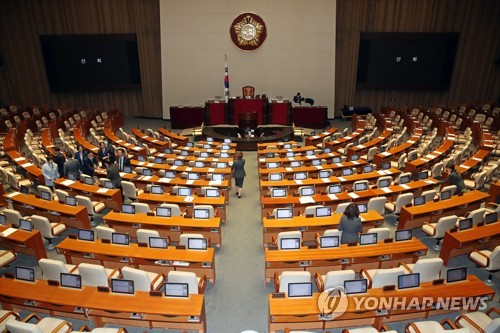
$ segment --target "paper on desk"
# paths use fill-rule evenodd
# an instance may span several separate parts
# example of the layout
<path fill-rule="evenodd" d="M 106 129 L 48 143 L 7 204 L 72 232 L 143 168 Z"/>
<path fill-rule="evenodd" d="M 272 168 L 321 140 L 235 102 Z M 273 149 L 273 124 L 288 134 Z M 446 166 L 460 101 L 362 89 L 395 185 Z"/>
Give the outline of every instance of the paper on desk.
<path fill-rule="evenodd" d="M 434 184 L 435 182 L 436 181 L 430 180 L 424 180 L 426 184 Z"/>
<path fill-rule="evenodd" d="M 187 179 L 186 184 L 190 185 L 194 183 L 194 180 L 188 180 Z"/>
<path fill-rule="evenodd" d="M 76 182 L 68 179 L 60 183 L 63 185 L 66 186 L 70 186 Z"/>
<path fill-rule="evenodd" d="M 163 153 L 158 153 L 157 155 L 158 157 L 162 157 L 166 155 Z"/>
<path fill-rule="evenodd" d="M 360 149 L 365 148 L 365 146 L 361 144 L 356 146 L 356 147 Z"/>
<path fill-rule="evenodd" d="M 200 161 L 204 161 L 207 159 L 204 157 L 198 157 L 197 160 Z M 214 158 L 213 160 L 216 161 L 218 160 Z"/>
<path fill-rule="evenodd" d="M 403 185 L 399 185 L 405 189 L 411 189 L 411 187 L 406 184 L 401 184 Z"/>
<path fill-rule="evenodd" d="M 325 135 L 329 135 L 331 133 L 327 131 L 326 131 L 321 134 Z M 318 138 L 319 138 L 319 137 L 318 136 Z"/>
<path fill-rule="evenodd" d="M 319 170 L 323 169 L 324 168 L 320 165 L 316 165 L 315 167 Z"/>
<path fill-rule="evenodd" d="M 20 161 L 24 159 L 24 157 L 18 157 L 13 160 L 16 162 Z"/>
<path fill-rule="evenodd" d="M 392 154 L 388 152 L 382 152 L 381 154 L 384 156 L 389 156 Z"/>
<path fill-rule="evenodd" d="M 194 197 L 192 196 L 187 196 L 184 198 L 184 202 L 192 202 L 194 199 Z"/>
<path fill-rule="evenodd" d="M 312 136 L 312 139 L 319 139 L 319 136 Z"/>
<path fill-rule="evenodd" d="M 321 178 L 324 183 L 329 183 L 330 181 L 330 179 L 328 178 Z"/>
<path fill-rule="evenodd" d="M 208 172 L 211 173 L 215 171 L 215 169 L 213 168 L 208 168 Z"/>
<path fill-rule="evenodd" d="M 359 198 L 359 195 L 353 192 L 349 192 L 348 194 L 351 198 L 355 199 Z"/>
<path fill-rule="evenodd" d="M 430 154 L 428 154 L 424 157 L 430 160 L 431 159 L 435 158 L 435 156 Z"/>
<path fill-rule="evenodd" d="M 343 137 L 347 140 L 349 140 L 353 138 L 350 136 L 347 136 Z"/>
<path fill-rule="evenodd" d="M 306 197 L 301 197 L 300 196 L 299 201 L 301 204 L 314 203 L 315 203 L 315 201 L 312 197 L 308 196 L 304 196 Z"/>
<path fill-rule="evenodd" d="M 29 163 L 25 163 L 20 166 L 24 168 L 25 168 L 35 165 L 33 163 L 27 162 Z"/>
<path fill-rule="evenodd" d="M 407 142 L 411 144 L 414 144 L 416 142 L 413 140 L 408 140 Z"/>
<path fill-rule="evenodd" d="M 314 159 L 317 157 L 314 155 L 306 155 L 306 158 L 310 159 Z"/>
<path fill-rule="evenodd" d="M 343 167 L 343 164 L 341 163 L 335 163 L 335 165 L 339 167 Z"/>
<path fill-rule="evenodd" d="M 153 167 L 154 165 L 154 163 L 148 163 L 147 166 L 149 167 Z"/>
<path fill-rule="evenodd" d="M 474 157 L 472 157 L 473 160 L 478 161 L 482 161 L 482 159 Z"/>
<path fill-rule="evenodd" d="M 180 155 L 182 156 L 178 156 L 175 158 L 182 160 L 183 160 L 187 157 Z"/>
<path fill-rule="evenodd" d="M 300 185 L 303 184 L 302 180 L 295 180 L 296 184 Z"/>
<path fill-rule="evenodd" d="M 377 173 L 380 175 L 385 175 L 385 174 L 384 170 L 377 170 Z"/>
<path fill-rule="evenodd" d="M 219 180 L 215 180 L 217 181 L 209 181 L 209 185 L 212 186 L 220 185 L 223 183 Z"/>
<path fill-rule="evenodd" d="M 345 182 L 347 180 L 343 177 L 337 177 L 338 180 L 342 182 Z"/>
<path fill-rule="evenodd" d="M 294 169 L 290 167 L 286 167 L 285 170 L 289 172 L 292 172 L 293 170 Z"/>
<path fill-rule="evenodd" d="M 2 237 L 7 237 L 16 231 L 18 230 L 14 228 L 8 228 L 6 229 L 2 232 L 0 233 Z"/>
<path fill-rule="evenodd" d="M 429 160 L 425 158 L 421 158 L 421 161 L 428 162 Z"/>
<path fill-rule="evenodd" d="M 364 218 L 360 216 L 361 223 L 362 222 L 366 220 Z"/>
<path fill-rule="evenodd" d="M 293 161 L 296 159 L 293 157 L 289 157 L 288 159 L 289 161 Z"/>
<path fill-rule="evenodd" d="M 265 162 L 265 158 L 259 158 L 259 162 Z"/>
<path fill-rule="evenodd" d="M 338 197 L 334 194 L 328 194 L 328 197 L 332 200 L 338 200 Z"/>
<path fill-rule="evenodd" d="M 6 196 L 10 198 L 14 197 L 20 193 L 16 191 L 13 192 L 6 195 Z"/>
<path fill-rule="evenodd" d="M 144 180 L 149 180 L 153 177 L 151 176 L 143 176 L 139 179 Z"/>
<path fill-rule="evenodd" d="M 125 172 L 121 172 L 119 173 L 120 177 L 123 177 L 127 174 Z"/>
<path fill-rule="evenodd" d="M 188 150 L 191 148 L 187 146 L 186 146 L 182 149 L 184 150 Z"/>
<path fill-rule="evenodd" d="M 170 167 L 171 170 L 175 170 L 179 167 L 175 165 L 174 165 Z"/>
<path fill-rule="evenodd" d="M 158 182 L 163 183 L 168 183 L 173 179 L 169 178 L 160 178 L 158 181 Z"/>
<path fill-rule="evenodd" d="M 99 188 L 97 191 L 97 193 L 107 193 L 108 191 L 108 189 L 106 188 Z"/>
<path fill-rule="evenodd" d="M 461 168 L 468 169 L 470 168 L 470 166 L 460 165 Z"/>
<path fill-rule="evenodd" d="M 336 155 L 333 153 L 328 153 L 328 155 L 333 157 L 334 156 Z"/>
<path fill-rule="evenodd" d="M 357 165 L 360 163 L 357 161 L 350 161 L 354 164 Z"/>
<path fill-rule="evenodd" d="M 210 149 L 205 150 L 208 152 L 212 152 L 214 150 L 210 148 Z"/>
<path fill-rule="evenodd" d="M 187 171 L 191 171 L 192 169 L 192 167 L 188 167 L 184 170 Z"/>
<path fill-rule="evenodd" d="M 380 189 L 386 193 L 392 193 L 392 191 L 389 187 L 385 187 Z"/>

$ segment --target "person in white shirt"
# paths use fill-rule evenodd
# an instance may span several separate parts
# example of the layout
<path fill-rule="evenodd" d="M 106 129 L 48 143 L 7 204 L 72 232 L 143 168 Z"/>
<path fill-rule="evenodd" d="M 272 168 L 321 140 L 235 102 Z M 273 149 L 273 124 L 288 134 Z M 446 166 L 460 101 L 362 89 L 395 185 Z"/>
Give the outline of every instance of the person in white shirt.
<path fill-rule="evenodd" d="M 52 156 L 49 156 L 46 163 L 42 166 L 42 173 L 44 177 L 45 181 L 45 185 L 53 190 L 54 181 L 58 178 L 59 178 L 58 168 L 56 164 L 54 163 L 53 158 Z"/>

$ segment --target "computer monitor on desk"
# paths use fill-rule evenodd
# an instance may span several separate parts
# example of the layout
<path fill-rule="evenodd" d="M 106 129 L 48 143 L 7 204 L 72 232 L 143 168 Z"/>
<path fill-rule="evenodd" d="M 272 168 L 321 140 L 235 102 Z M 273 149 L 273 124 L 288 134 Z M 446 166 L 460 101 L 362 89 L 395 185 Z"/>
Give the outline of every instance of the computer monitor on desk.
<path fill-rule="evenodd" d="M 224 176 L 225 175 L 221 174 L 214 173 L 213 175 L 212 173 L 211 180 L 214 181 L 220 181 L 220 182 L 224 181 Z"/>
<path fill-rule="evenodd" d="M 326 154 L 331 153 L 332 149 L 331 151 L 331 148 L 328 147 L 323 149 L 324 153 L 328 153 Z"/>
<path fill-rule="evenodd" d="M 16 266 L 15 269 L 15 276 L 17 280 L 19 280 L 29 282 L 34 282 L 35 280 L 35 273 L 34 268 L 25 267 L 21 266 Z"/>
<path fill-rule="evenodd" d="M 112 233 L 112 242 L 113 244 L 124 245 L 129 245 L 129 235 L 124 233 Z"/>
<path fill-rule="evenodd" d="M 449 283 L 464 281 L 467 279 L 467 267 L 460 267 L 456 268 L 448 269 L 447 274 L 446 282 Z"/>
<path fill-rule="evenodd" d="M 370 164 L 371 165 L 367 165 L 363 167 L 363 173 L 369 173 L 374 171 L 374 166 Z"/>
<path fill-rule="evenodd" d="M 299 297 L 312 297 L 313 291 L 312 283 L 310 282 L 307 282 L 303 283 L 289 283 L 288 286 L 288 297 L 292 298 Z"/>
<path fill-rule="evenodd" d="M 291 161 L 290 163 L 290 167 L 292 168 L 296 168 L 301 167 L 301 162 L 299 161 Z"/>
<path fill-rule="evenodd" d="M 274 169 L 279 167 L 279 163 L 275 162 L 268 162 L 267 165 L 267 169 Z"/>
<path fill-rule="evenodd" d="M 298 172 L 294 174 L 294 179 L 297 180 L 303 180 L 307 179 L 307 173 L 305 172 Z"/>
<path fill-rule="evenodd" d="M 68 180 L 75 181 L 76 181 L 76 174 L 74 173 L 68 173 Z"/>
<path fill-rule="evenodd" d="M 269 175 L 269 181 L 281 181 L 282 179 L 282 174 L 280 173 L 272 173 L 270 174 Z"/>
<path fill-rule="evenodd" d="M 77 206 L 77 201 L 75 197 L 71 196 L 66 196 L 65 199 L 65 204 L 68 205 L 73 206 Z"/>
<path fill-rule="evenodd" d="M 153 176 L 153 170 L 149 169 L 145 169 L 147 168 L 143 169 L 143 176 L 148 177 Z"/>
<path fill-rule="evenodd" d="M 95 238 L 94 231 L 92 230 L 82 229 L 78 229 L 78 239 L 80 240 L 87 241 L 91 241 L 93 242 Z"/>
<path fill-rule="evenodd" d="M 322 164 L 322 161 L 319 159 L 312 159 L 311 162 L 312 166 L 318 166 Z M 298 166 L 300 166 L 300 162 L 296 162 L 298 163 Z"/>
<path fill-rule="evenodd" d="M 159 185 L 155 185 L 151 186 L 151 193 L 153 194 L 157 194 L 161 195 L 164 194 L 164 190 L 163 186 Z"/>
<path fill-rule="evenodd" d="M 286 152 L 286 156 L 287 158 L 291 158 L 295 157 L 295 153 L 292 151 L 288 151 L 290 152 Z"/>
<path fill-rule="evenodd" d="M 326 170 L 321 170 L 319 173 L 318 177 L 321 178 L 329 178 L 330 176 L 330 171 Z"/>
<path fill-rule="evenodd" d="M 4 214 L 0 214 L 0 224 L 5 225 L 6 225 L 6 220 L 7 222 L 6 216 Z"/>
<path fill-rule="evenodd" d="M 306 187 L 300 188 L 300 196 L 311 196 L 315 195 L 315 190 L 314 186 L 308 186 Z"/>
<path fill-rule="evenodd" d="M 361 214 L 366 213 L 367 211 L 367 204 L 365 203 L 363 204 L 357 204 L 358 209 Z"/>
<path fill-rule="evenodd" d="M 84 177 L 84 183 L 87 185 L 94 185 L 94 178 L 90 177 Z"/>
<path fill-rule="evenodd" d="M 342 185 L 338 184 L 333 184 L 335 185 L 330 185 L 328 188 L 329 194 L 334 194 L 341 193 L 342 191 Z"/>
<path fill-rule="evenodd" d="M 46 191 L 42 191 L 44 190 L 40 191 L 41 199 L 48 201 L 51 201 L 52 200 L 52 196 L 50 192 Z"/>
<path fill-rule="evenodd" d="M 283 188 L 276 188 L 271 190 L 271 197 L 276 198 L 283 198 L 287 196 L 287 190 Z"/>
<path fill-rule="evenodd" d="M 420 286 L 420 274 L 418 273 L 415 273 L 411 274 L 407 274 L 399 275 L 398 278 L 398 289 L 402 289 L 415 288 Z"/>
<path fill-rule="evenodd" d="M 186 283 L 174 283 L 168 282 L 164 284 L 164 293 L 166 297 L 179 298 L 189 298 L 189 285 Z"/>
<path fill-rule="evenodd" d="M 199 180 L 200 178 L 200 177 L 199 173 L 188 173 L 187 175 L 187 179 L 190 180 Z"/>
<path fill-rule="evenodd" d="M 361 234 L 360 237 L 360 245 L 370 245 L 377 244 L 377 233 L 367 233 L 365 234 Z"/>
<path fill-rule="evenodd" d="M 164 178 L 168 178 L 171 179 L 176 178 L 176 173 L 173 171 L 165 171 Z"/>
<path fill-rule="evenodd" d="M 216 198 L 220 197 L 220 190 L 218 189 L 207 189 L 206 192 L 206 197 Z"/>
<path fill-rule="evenodd" d="M 134 295 L 134 282 L 135 281 L 131 280 L 111 279 L 111 292 L 114 293 L 129 295 Z"/>
<path fill-rule="evenodd" d="M 321 236 L 320 239 L 320 248 L 332 248 L 339 247 L 339 236 Z"/>
<path fill-rule="evenodd" d="M 336 156 L 332 158 L 332 162 L 335 163 L 340 163 L 342 162 L 342 158 L 340 156 Z"/>
<path fill-rule="evenodd" d="M 210 217 L 210 213 L 209 209 L 201 208 L 194 208 L 193 213 L 194 220 L 195 219 L 209 219 Z"/>
<path fill-rule="evenodd" d="M 300 238 L 281 238 L 280 241 L 280 249 L 283 250 L 296 250 L 300 249 L 301 245 Z"/>
<path fill-rule="evenodd" d="M 355 192 L 362 191 L 366 191 L 368 188 L 368 184 L 364 182 L 360 182 L 362 183 L 358 183 L 354 184 L 354 190 Z"/>
<path fill-rule="evenodd" d="M 122 208 L 121 209 L 122 213 L 131 214 L 135 214 L 135 206 L 130 204 L 122 204 Z"/>
<path fill-rule="evenodd" d="M 123 168 L 123 172 L 130 174 L 133 172 L 132 167 L 130 166 L 124 166 Z"/>
<path fill-rule="evenodd" d="M 452 195 L 451 190 L 445 190 L 447 191 L 442 191 L 440 195 L 440 200 L 445 200 L 450 199 Z"/>
<path fill-rule="evenodd" d="M 472 228 L 473 224 L 472 218 L 466 218 L 464 219 L 460 219 L 459 222 L 459 230 L 461 231 L 465 230 L 470 229 Z"/>
<path fill-rule="evenodd" d="M 357 294 L 366 293 L 367 291 L 367 279 L 358 279 L 356 280 L 348 280 L 344 281 L 344 290 L 346 295 Z"/>
<path fill-rule="evenodd" d="M 413 201 L 413 205 L 416 206 L 424 205 L 426 202 L 425 196 L 417 196 L 419 197 L 415 197 Z"/>
<path fill-rule="evenodd" d="M 422 180 L 427 179 L 428 177 L 428 171 L 421 171 L 419 174 L 419 179 Z"/>
<path fill-rule="evenodd" d="M 403 229 L 399 230 L 396 230 L 395 237 L 395 241 L 404 241 L 411 240 L 412 238 L 412 229 Z"/>
<path fill-rule="evenodd" d="M 115 188 L 114 183 L 113 181 L 105 181 L 104 186 L 107 189 L 113 189 Z"/>
<path fill-rule="evenodd" d="M 200 152 L 200 157 L 203 158 L 208 158 L 210 156 L 208 152 Z"/>
<path fill-rule="evenodd" d="M 60 286 L 62 287 L 74 289 L 81 289 L 82 287 L 81 275 L 75 274 L 64 273 L 60 273 Z"/>
<path fill-rule="evenodd" d="M 351 168 L 345 168 L 343 169 L 342 170 L 342 176 L 348 176 L 353 175 L 353 169 Z"/>
<path fill-rule="evenodd" d="M 388 160 L 387 162 L 383 162 L 382 164 L 382 168 L 383 170 L 387 170 L 391 168 L 391 164 Z"/>
<path fill-rule="evenodd" d="M 330 217 L 331 215 L 331 207 L 329 206 L 325 206 L 327 207 L 316 207 L 316 209 L 315 213 L 316 217 Z"/>
<path fill-rule="evenodd" d="M 146 160 L 145 156 L 141 155 L 138 156 L 138 161 L 141 162 L 145 162 Z"/>
<path fill-rule="evenodd" d="M 411 179 L 411 176 L 407 175 L 408 176 L 401 176 L 399 179 L 399 184 L 401 185 L 409 183 Z"/>
<path fill-rule="evenodd" d="M 485 223 L 486 225 L 497 222 L 498 220 L 498 212 L 494 212 L 486 214 L 484 220 L 485 218 Z"/>
<path fill-rule="evenodd" d="M 355 154 L 353 155 L 351 155 L 350 160 L 351 161 L 357 161 L 359 158 L 359 156 Z"/>
<path fill-rule="evenodd" d="M 33 226 L 32 222 L 24 219 L 19 219 L 19 229 L 27 231 L 31 231 L 33 230 Z"/>
<path fill-rule="evenodd" d="M 188 238 L 188 249 L 191 250 L 207 250 L 208 246 L 208 240 L 205 238 Z"/>
<path fill-rule="evenodd" d="M 160 206 L 156 208 L 156 216 L 163 217 L 171 217 L 171 208 L 169 207 L 162 207 Z"/>
<path fill-rule="evenodd" d="M 154 162 L 158 164 L 163 164 L 163 158 L 159 157 L 155 157 Z"/>
<path fill-rule="evenodd" d="M 279 219 L 289 219 L 293 218 L 293 210 L 290 208 L 278 208 L 276 211 L 276 218 Z"/>
<path fill-rule="evenodd" d="M 168 248 L 168 240 L 167 238 L 159 237 L 149 237 L 149 247 L 152 248 L 161 248 L 165 249 Z"/>
<path fill-rule="evenodd" d="M 29 194 L 29 190 L 28 186 L 22 185 L 20 187 L 20 192 L 23 194 L 27 195 Z"/>
<path fill-rule="evenodd" d="M 229 156 L 230 156 L 228 152 L 221 152 L 220 154 L 220 158 L 229 158 Z"/>
<path fill-rule="evenodd" d="M 174 166 L 182 166 L 184 165 L 184 161 L 182 160 L 178 160 L 177 158 L 174 162 Z"/>
<path fill-rule="evenodd" d="M 179 188 L 178 189 L 178 196 L 190 196 L 191 194 L 191 189 L 186 187 L 181 187 Z"/>

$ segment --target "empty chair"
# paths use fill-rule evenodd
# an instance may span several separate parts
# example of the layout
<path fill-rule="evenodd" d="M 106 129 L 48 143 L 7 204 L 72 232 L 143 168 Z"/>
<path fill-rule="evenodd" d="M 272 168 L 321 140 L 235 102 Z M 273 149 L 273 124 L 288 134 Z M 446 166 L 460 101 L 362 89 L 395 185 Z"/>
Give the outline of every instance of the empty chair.
<path fill-rule="evenodd" d="M 345 202 L 338 204 L 336 209 L 335 212 L 337 214 L 342 214 L 344 213 L 346 208 L 348 208 L 346 207 L 352 203 L 349 202 Z"/>
<path fill-rule="evenodd" d="M 32 313 L 26 317 L 23 321 L 13 320 L 8 321 L 5 326 L 7 330 L 11 333 L 68 333 L 72 331 L 72 324 L 64 320 L 52 317 L 46 317 L 42 318 L 36 314 Z M 37 322 L 35 325 L 27 322 L 34 318 L 35 318 Z"/>
<path fill-rule="evenodd" d="M 93 201 L 91 201 L 89 197 L 78 195 L 76 195 L 76 199 L 78 203 L 78 205 L 85 206 L 87 210 L 87 212 L 93 222 L 94 222 L 94 217 L 104 210 L 105 206 L 105 204 L 101 202 Z"/>
<path fill-rule="evenodd" d="M 347 155 L 347 152 L 349 148 L 353 146 L 353 143 L 351 142 L 347 144 L 346 145 L 344 148 L 340 148 L 337 150 L 339 154 L 343 155 Z"/>
<path fill-rule="evenodd" d="M 383 332 L 388 333 L 396 333 L 398 332 L 394 330 L 390 330 L 384 323 L 382 326 L 382 331 L 380 331 L 373 327 L 366 327 L 347 329 L 345 329 L 341 332 L 344 333 L 379 333 Z"/>
<path fill-rule="evenodd" d="M 14 261 L 17 257 L 16 253 L 14 251 L 10 250 L 0 250 L 0 268 L 3 267 L 7 266 Z M 2 332 L 1 328 L 0 331 L 1 332 Z M 0 318 L 1 319 L 1 315 Z"/>
<path fill-rule="evenodd" d="M 157 291 L 164 285 L 165 279 L 163 274 L 154 273 L 150 272 L 125 266 L 121 270 L 122 275 L 124 279 L 134 281 L 134 290 L 146 292 L 151 291 Z"/>
<path fill-rule="evenodd" d="M 391 161 L 391 167 L 398 169 L 404 169 L 405 163 L 405 162 L 407 155 L 408 154 L 404 153 L 402 154 L 401 154 L 397 161 Z"/>
<path fill-rule="evenodd" d="M 425 282 L 429 282 L 438 279 L 440 276 L 440 272 L 443 266 L 443 260 L 440 258 L 423 258 L 418 260 L 413 264 L 407 264 L 403 262 L 399 265 L 405 269 L 405 274 L 416 273 L 420 273 L 420 281 L 421 283 Z"/>
<path fill-rule="evenodd" d="M 396 182 L 399 184 L 401 184 L 401 178 L 406 177 L 408 177 L 410 180 L 412 175 L 410 172 L 405 172 L 400 174 L 399 174 L 396 179 Z"/>
<path fill-rule="evenodd" d="M 431 170 L 431 174 L 430 176 L 435 179 L 441 179 L 442 175 L 443 165 L 444 167 L 444 162 L 439 162 L 435 164 L 434 164 Z"/>
<path fill-rule="evenodd" d="M 355 274 L 354 270 L 341 270 L 337 271 L 330 271 L 325 275 L 321 275 L 317 272 L 315 276 L 315 281 L 318 291 L 321 292 L 328 289 L 336 287 L 343 287 L 346 280 L 351 280 L 355 279 Z"/>
<path fill-rule="evenodd" d="M 433 201 L 437 194 L 438 193 L 434 190 L 428 190 L 421 193 L 421 196 L 425 197 L 425 201 L 428 202 L 429 202 Z"/>
<path fill-rule="evenodd" d="M 481 222 L 484 216 L 487 211 L 486 208 L 478 208 L 478 209 L 471 211 L 466 215 L 466 218 L 471 218 L 472 220 L 473 225 L 476 225 Z"/>
<path fill-rule="evenodd" d="M 356 181 L 354 182 L 352 187 L 353 191 L 358 191 L 355 189 L 360 188 L 369 189 L 369 184 L 368 180 L 359 180 L 361 181 Z"/>
<path fill-rule="evenodd" d="M 308 216 L 311 215 L 316 216 L 316 209 L 319 208 L 326 207 L 322 205 L 315 205 L 313 206 L 307 206 L 304 211 L 304 215 Z"/>
<path fill-rule="evenodd" d="M 425 222 L 421 229 L 423 232 L 437 240 L 436 246 L 432 247 L 436 250 L 440 250 L 440 240 L 444 238 L 444 233 L 454 227 L 458 219 L 457 215 L 452 215 L 450 216 L 441 217 L 436 223 L 431 223 Z"/>
<path fill-rule="evenodd" d="M 77 265 L 66 264 L 59 260 L 49 259 L 43 258 L 38 261 L 42 274 L 42 278 L 46 280 L 50 280 L 59 281 L 61 273 L 69 273 L 78 274 L 78 269 Z"/>
<path fill-rule="evenodd" d="M 37 215 L 31 215 L 31 221 L 34 228 L 40 231 L 42 237 L 48 240 L 49 244 L 47 248 L 51 249 L 55 248 L 52 242 L 52 239 L 62 234 L 67 228 L 63 223 L 59 223 L 51 222 L 45 217 Z"/>
<path fill-rule="evenodd" d="M 378 147 L 371 147 L 368 151 L 366 155 L 364 155 L 360 156 L 360 158 L 369 162 L 373 161 L 374 156 L 377 152 L 378 151 Z"/>
<path fill-rule="evenodd" d="M 302 245 L 302 233 L 299 231 L 285 231 L 287 232 L 282 232 L 278 233 L 276 241 L 276 245 L 277 244 L 279 249 L 281 249 L 282 238 L 283 239 L 298 238 L 299 240 L 299 247 L 301 243 Z"/>
<path fill-rule="evenodd" d="M 451 191 L 451 194 L 454 195 L 457 189 L 457 186 L 455 185 L 450 185 L 443 187 L 440 192 L 440 196 L 442 192 Z"/>
<path fill-rule="evenodd" d="M 187 233 L 180 235 L 179 245 L 188 247 L 188 239 L 191 238 L 203 238 L 205 237 L 201 234 Z"/>
<path fill-rule="evenodd" d="M 81 275 L 82 285 L 87 286 L 94 286 L 92 287 L 104 286 L 106 287 L 111 286 L 111 279 L 118 279 L 122 277 L 119 268 L 111 269 L 107 269 L 100 265 L 91 264 L 85 263 L 81 263 L 78 267 L 79 274 Z"/>
<path fill-rule="evenodd" d="M 328 229 L 323 232 L 323 236 L 328 236 L 326 237 L 333 236 L 337 236 L 340 240 L 342 233 L 343 232 L 337 229 Z M 320 243 L 320 235 L 318 234 L 316 234 L 316 240 L 319 245 Z"/>
<path fill-rule="evenodd" d="M 55 200 L 57 198 L 54 194 L 52 190 L 48 187 L 43 185 L 39 185 L 38 184 L 37 189 L 39 192 L 40 194 L 43 191 L 50 193 L 52 199 Z"/>
<path fill-rule="evenodd" d="M 452 333 L 450 332 L 457 333 L 470 333 L 469 329 L 461 328 L 457 329 L 453 323 L 448 319 L 446 319 L 440 322 L 434 321 L 427 321 L 411 322 L 406 325 L 405 329 L 405 333 L 443 333 L 447 332 Z M 447 324 L 452 328 L 449 330 L 445 330 L 445 324 Z"/>
<path fill-rule="evenodd" d="M 155 230 L 143 229 L 138 229 L 137 232 L 137 242 L 140 243 L 149 244 L 149 238 L 152 237 L 160 237 L 160 236 L 159 232 Z"/>
<path fill-rule="evenodd" d="M 20 319 L 19 314 L 15 312 L 6 310 L 0 310 L 0 332 L 6 332 L 6 323 L 10 321 L 19 321 Z"/>
<path fill-rule="evenodd" d="M 377 240 L 382 240 L 387 239 L 391 237 L 391 231 L 389 228 L 385 227 L 378 227 L 376 228 L 371 228 L 366 232 L 369 233 L 376 233 L 377 235 Z"/>
<path fill-rule="evenodd" d="M 172 216 L 178 216 L 182 215 L 182 213 L 178 205 L 176 204 L 167 203 L 163 203 L 159 205 L 161 206 L 159 207 L 170 208 L 171 217 Z"/>
<path fill-rule="evenodd" d="M 279 292 L 283 293 L 288 294 L 288 285 L 291 283 L 304 283 L 311 282 L 311 276 L 310 272 L 306 271 L 283 271 L 279 276 L 277 272 L 275 274 L 274 280 L 275 292 Z"/>
<path fill-rule="evenodd" d="M 475 177 L 475 179 L 465 179 L 464 182 L 466 187 L 470 189 L 480 189 L 484 187 L 484 184 L 486 176 L 487 171 L 486 170 L 479 172 Z"/>
<path fill-rule="evenodd" d="M 170 271 L 167 276 L 167 282 L 176 283 L 188 283 L 188 294 L 202 294 L 204 293 L 207 282 L 206 276 L 204 275 L 201 277 L 197 277 L 195 273 L 191 272 L 175 271 Z"/>
<path fill-rule="evenodd" d="M 367 270 L 363 268 L 360 273 L 360 278 L 364 278 L 368 280 L 368 288 L 381 288 L 385 286 L 393 285 L 397 285 L 399 275 L 405 274 L 403 267 L 395 267 L 397 268 L 375 269 L 371 269 Z"/>
<path fill-rule="evenodd" d="M 61 203 L 65 203 L 66 197 L 69 196 L 69 193 L 66 191 L 58 189 L 55 190 L 55 195 L 56 195 L 59 202 Z"/>
<path fill-rule="evenodd" d="M 459 327 L 468 329 L 472 333 L 496 333 L 500 331 L 500 318 L 492 318 L 492 312 L 496 312 L 498 315 L 499 309 L 494 307 L 484 312 L 477 311 L 475 312 L 464 313 L 458 316 L 455 320 L 455 324 Z"/>
<path fill-rule="evenodd" d="M 385 205 L 387 201 L 387 197 L 372 197 L 368 202 L 367 207 L 367 211 L 375 211 L 381 215 L 385 214 Z"/>
<path fill-rule="evenodd" d="M 136 189 L 136 187 L 134 183 L 127 181 L 122 181 L 121 183 L 123 196 L 128 198 L 132 200 L 132 201 L 136 201 L 138 196 L 144 192 L 145 191 Z"/>
<path fill-rule="evenodd" d="M 475 263 L 478 266 L 484 269 L 489 272 L 488 278 L 485 282 L 486 284 L 491 286 L 494 285 L 492 278 L 494 272 L 500 270 L 500 246 L 496 246 L 493 251 L 485 250 L 473 250 L 469 255 L 469 259 Z"/>
<path fill-rule="evenodd" d="M 31 186 L 34 184 L 28 179 L 20 179 L 13 173 L 9 171 L 6 171 L 7 176 L 7 180 L 10 186 L 15 189 L 18 190 L 19 190 L 21 186 Z"/>
<path fill-rule="evenodd" d="M 380 184 L 384 185 L 384 183 L 388 183 L 390 187 L 391 183 L 392 185 L 393 178 L 390 176 L 382 176 L 377 179 L 376 186 L 379 188 L 384 187 Z"/>
<path fill-rule="evenodd" d="M 135 207 L 135 213 L 142 214 L 146 214 L 152 211 L 147 203 L 138 203 L 134 202 L 130 204 Z"/>
<path fill-rule="evenodd" d="M 19 220 L 22 219 L 30 219 L 30 217 L 28 216 L 24 216 L 24 217 L 16 210 L 15 210 L 7 208 L 2 211 L 6 218 L 6 223 L 15 226 L 19 226 Z"/>
<path fill-rule="evenodd" d="M 112 233 L 115 233 L 116 231 L 115 229 L 100 225 L 102 226 L 98 226 L 95 228 L 96 238 L 101 240 L 104 239 L 111 240 L 112 238 Z"/>
<path fill-rule="evenodd" d="M 401 210 L 402 207 L 411 204 L 414 196 L 413 193 L 401 193 L 397 198 L 395 202 L 389 202 L 385 204 L 385 208 L 390 212 L 394 213 L 395 214 L 399 214 Z"/>

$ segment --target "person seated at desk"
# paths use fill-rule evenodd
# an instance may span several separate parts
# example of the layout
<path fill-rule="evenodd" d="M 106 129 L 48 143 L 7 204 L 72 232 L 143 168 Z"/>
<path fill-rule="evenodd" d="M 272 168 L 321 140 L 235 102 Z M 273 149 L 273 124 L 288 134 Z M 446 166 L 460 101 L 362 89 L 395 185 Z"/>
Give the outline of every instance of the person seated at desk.
<path fill-rule="evenodd" d="M 456 186 L 456 190 L 454 194 L 455 195 L 456 195 L 462 192 L 466 187 L 463 179 L 460 173 L 456 170 L 455 165 L 454 163 L 450 163 L 446 168 L 447 173 L 448 171 L 448 176 L 440 183 L 445 186 L 450 185 L 454 185 Z"/>
<path fill-rule="evenodd" d="M 359 234 L 362 233 L 362 225 L 360 217 L 359 218 L 360 213 L 358 207 L 356 203 L 350 203 L 346 208 L 342 217 L 341 218 L 338 230 L 342 231 L 341 240 L 341 244 L 354 243 L 359 242 Z"/>

